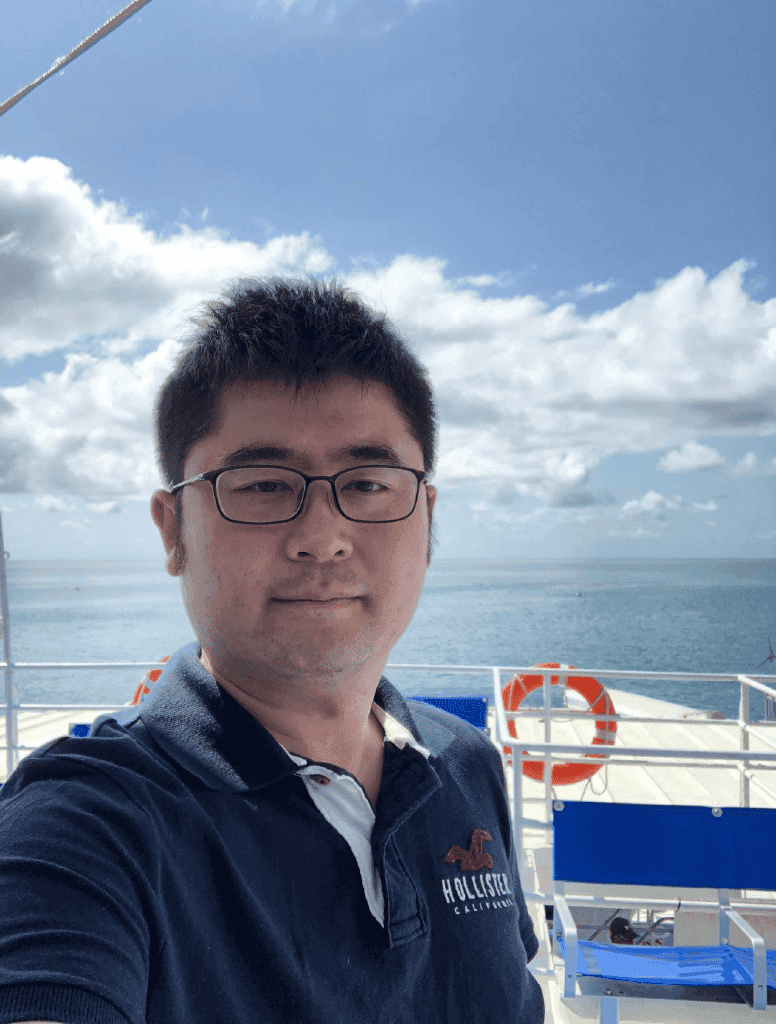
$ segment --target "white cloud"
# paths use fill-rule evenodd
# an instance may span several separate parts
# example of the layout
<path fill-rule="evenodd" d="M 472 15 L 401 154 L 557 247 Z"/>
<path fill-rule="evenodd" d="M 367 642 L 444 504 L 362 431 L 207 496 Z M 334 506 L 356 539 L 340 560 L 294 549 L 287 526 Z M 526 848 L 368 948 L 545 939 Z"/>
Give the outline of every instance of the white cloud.
<path fill-rule="evenodd" d="M 94 199 L 90 187 L 73 179 L 70 170 L 57 160 L 35 157 L 25 161 L 9 156 L 0 157 L 0 314 L 0 350 L 8 361 L 65 348 L 90 335 L 113 340 L 113 351 L 130 351 L 147 338 L 162 338 L 177 330 L 190 308 L 218 292 L 224 279 L 270 273 L 327 272 L 332 260 L 309 235 L 278 237 L 261 247 L 251 242 L 233 241 L 212 226 L 194 230 L 182 224 L 176 234 L 160 236 L 145 228 L 140 217 L 131 216 L 121 204 Z"/>
<path fill-rule="evenodd" d="M 710 446 L 692 441 L 687 441 L 678 449 L 673 449 L 660 458 L 657 463 L 657 468 L 666 472 L 688 472 L 708 469 L 724 465 L 726 461 L 717 450 Z"/>
<path fill-rule="evenodd" d="M 48 373 L 21 386 L 3 389 L 3 395 L 12 408 L 5 416 L 2 443 L 5 466 L 6 490 L 47 489 L 86 496 L 99 495 L 91 500 L 98 501 L 111 494 L 147 494 L 160 484 L 154 462 L 152 431 L 152 399 L 171 367 L 178 345 L 166 340 L 152 353 L 128 363 L 114 356 L 103 359 L 84 354 L 68 355 L 65 369 L 60 374 Z"/>
<path fill-rule="evenodd" d="M 719 506 L 712 498 L 705 503 L 695 502 L 690 503 L 687 507 L 687 511 L 692 513 L 699 512 L 713 512 L 718 510 Z M 708 526 L 713 524 L 707 523 Z"/>
<path fill-rule="evenodd" d="M 87 502 L 87 508 L 94 512 L 102 514 L 107 513 L 120 513 L 121 509 L 117 501 L 106 501 L 104 502 L 95 502 L 93 503 Z"/>
<path fill-rule="evenodd" d="M 613 528 L 608 531 L 608 535 L 612 537 L 633 540 L 643 540 L 650 539 L 661 536 L 654 531 L 649 530 L 641 526 L 632 528 Z"/>
<path fill-rule="evenodd" d="M 761 462 L 755 453 L 749 452 L 740 459 L 730 471 L 732 476 L 737 477 L 763 477 L 776 475 L 776 457 L 769 462 Z"/>
<path fill-rule="evenodd" d="M 622 512 L 629 515 L 648 513 L 658 513 L 668 510 L 679 510 L 682 506 L 682 496 L 674 495 L 670 498 L 664 496 L 658 492 L 650 490 L 640 499 L 629 501 L 622 506 Z"/>
<path fill-rule="evenodd" d="M 749 452 L 741 458 L 731 470 L 732 475 L 737 476 L 746 476 L 755 475 L 759 466 L 759 461 L 754 452 Z"/>
<path fill-rule="evenodd" d="M 743 288 L 747 265 L 740 260 L 710 280 L 699 268 L 688 268 L 611 308 L 583 317 L 572 303 L 553 306 L 532 295 L 508 294 L 505 275 L 473 274 L 461 279 L 446 278 L 444 260 L 403 254 L 386 266 L 361 266 L 340 277 L 395 322 L 431 372 L 440 414 L 439 481 L 489 480 L 564 509 L 600 503 L 586 491 L 587 478 L 600 460 L 614 453 L 665 450 L 664 468 L 722 464 L 718 451 L 693 440 L 702 433 L 724 435 L 764 433 L 776 426 L 776 299 L 757 302 Z M 174 234 L 161 237 L 117 204 L 100 201 L 57 160 L 0 158 L 0 351 L 8 361 L 61 348 L 66 368 L 0 391 L 2 490 L 77 493 L 98 504 L 124 497 L 145 497 L 159 482 L 154 462 L 151 415 L 154 396 L 172 364 L 189 315 L 236 277 L 331 272 L 335 263 L 321 242 L 306 234 L 269 238 L 264 245 L 231 239 L 214 227 L 182 227 Z M 485 298 L 480 290 L 495 285 L 500 294 Z"/>
<path fill-rule="evenodd" d="M 578 297 L 584 297 L 595 294 L 600 294 L 609 290 L 615 286 L 615 280 L 609 279 L 608 281 L 596 284 L 591 282 L 581 286 L 577 290 Z"/>
<path fill-rule="evenodd" d="M 37 506 L 47 511 L 59 512 L 66 511 L 71 511 L 76 507 L 59 496 L 45 494 L 35 496 L 34 502 Z"/>

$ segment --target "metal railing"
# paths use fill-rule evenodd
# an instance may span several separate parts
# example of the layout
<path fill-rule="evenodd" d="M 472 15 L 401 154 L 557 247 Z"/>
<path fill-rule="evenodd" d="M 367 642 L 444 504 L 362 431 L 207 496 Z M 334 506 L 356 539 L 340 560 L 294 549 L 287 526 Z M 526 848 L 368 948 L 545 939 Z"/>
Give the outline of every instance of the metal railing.
<path fill-rule="evenodd" d="M 505 709 L 501 694 L 501 679 L 496 669 L 493 670 L 494 703 L 496 718 L 496 741 L 512 751 L 512 814 L 516 848 L 525 857 L 524 830 L 552 831 L 551 803 L 557 798 L 552 785 L 552 761 L 591 764 L 587 755 L 602 757 L 602 745 L 596 744 L 584 745 L 552 742 L 552 720 L 568 714 L 568 708 L 552 708 L 552 677 L 558 678 L 558 687 L 570 676 L 586 675 L 600 679 L 666 679 L 705 682 L 715 681 L 737 683 L 740 689 L 738 719 L 688 717 L 674 718 L 639 716 L 632 719 L 642 725 L 651 723 L 730 727 L 739 730 L 739 750 L 661 748 L 605 745 L 606 766 L 660 766 L 686 767 L 703 763 L 705 767 L 726 768 L 737 767 L 739 771 L 739 803 L 741 807 L 750 807 L 750 783 L 758 784 L 753 770 L 776 770 L 776 718 L 773 714 L 774 689 L 760 681 L 763 677 L 740 675 L 669 673 L 630 671 L 545 668 L 534 667 L 518 671 L 542 676 L 543 708 L 510 712 Z M 525 798 L 523 792 L 523 762 L 529 757 L 544 760 L 543 778 L 544 792 L 543 797 Z M 509 734 L 508 720 L 524 719 L 532 717 L 544 722 L 544 742 Z M 766 722 L 750 722 L 749 689 L 761 691 L 766 697 Z M 619 897 L 584 897 L 583 903 L 590 906 L 631 905 Z M 529 799 L 544 804 L 546 817 L 542 820 L 525 816 L 524 805 Z M 526 900 L 549 904 L 554 902 L 553 893 L 531 892 L 524 886 Z M 616 722 L 630 716 L 592 712 L 596 722 Z M 753 727 L 757 729 L 757 740 L 774 752 L 750 749 L 750 737 Z M 638 906 L 649 904 L 640 898 Z M 773 730 L 772 738 L 763 733 Z M 766 790 L 767 795 L 772 801 L 774 795 Z"/>
<path fill-rule="evenodd" d="M 516 829 L 520 823 L 534 827 L 548 828 L 549 814 L 545 822 L 522 817 L 521 763 L 527 755 L 540 756 L 546 761 L 544 774 L 547 809 L 553 798 L 550 771 L 553 759 L 564 754 L 563 762 L 578 761 L 587 763 L 586 754 L 602 755 L 602 746 L 552 743 L 551 731 L 553 717 L 569 713 L 566 708 L 552 708 L 552 676 L 559 677 L 559 688 L 568 676 L 593 676 L 597 679 L 635 679 L 738 683 L 740 691 L 738 719 L 671 718 L 638 716 L 639 723 L 688 724 L 736 727 L 740 730 L 740 751 L 605 747 L 607 763 L 648 764 L 692 760 L 722 761 L 745 765 L 750 760 L 776 765 L 776 728 L 772 740 L 759 734 L 758 738 L 775 752 L 750 751 L 750 732 L 753 725 L 760 729 L 769 722 L 752 723 L 749 716 L 749 690 L 754 689 L 763 693 L 767 701 L 776 701 L 776 690 L 760 680 L 774 677 L 725 674 L 678 673 L 575 668 L 571 671 L 560 668 L 402 664 L 385 665 L 386 671 L 441 672 L 447 674 L 487 675 L 492 678 L 497 743 L 518 750 L 513 758 L 514 786 L 513 807 Z M 16 766 L 18 751 L 35 749 L 18 741 L 18 714 L 29 711 L 58 711 L 119 710 L 128 704 L 92 703 L 19 703 L 13 674 L 19 671 L 42 670 L 146 670 L 165 667 L 161 661 L 113 662 L 16 662 L 5 660 L 0 662 L 4 677 L 7 767 L 10 774 Z M 502 698 L 502 675 L 542 675 L 544 708 L 506 712 Z M 545 742 L 515 738 L 509 734 L 507 721 L 522 718 L 537 717 L 545 723 Z M 741 806 L 749 806 L 749 786 L 753 773 L 745 767 L 741 775 Z M 619 721 L 623 716 L 594 712 L 595 721 Z"/>
<path fill-rule="evenodd" d="M 52 670 L 127 669 L 146 670 L 165 667 L 161 662 L 90 662 L 86 663 L 46 662 L 22 662 L 2 661 L 0 665 L 4 678 L 4 695 L 3 716 L 5 720 L 6 744 L 6 772 L 9 777 L 18 763 L 19 752 L 37 749 L 34 745 L 19 743 L 18 718 L 20 712 L 41 711 L 114 711 L 128 707 L 129 701 L 123 704 L 99 703 L 19 703 L 14 673 L 20 670 Z"/>

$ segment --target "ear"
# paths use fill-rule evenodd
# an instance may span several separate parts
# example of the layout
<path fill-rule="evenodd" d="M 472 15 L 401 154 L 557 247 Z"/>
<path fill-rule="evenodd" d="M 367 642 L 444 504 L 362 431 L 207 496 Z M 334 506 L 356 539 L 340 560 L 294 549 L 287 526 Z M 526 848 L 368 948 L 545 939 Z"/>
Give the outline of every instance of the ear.
<path fill-rule="evenodd" d="M 434 506 L 437 496 L 437 488 L 432 485 L 426 485 L 425 489 L 427 496 L 427 504 L 429 519 L 430 524 L 432 520 Z"/>
<path fill-rule="evenodd" d="M 172 577 L 180 574 L 176 566 L 179 537 L 179 526 L 175 513 L 175 496 L 164 490 L 156 490 L 152 496 L 150 507 L 151 515 L 159 531 L 167 556 L 167 571 Z"/>
<path fill-rule="evenodd" d="M 425 488 L 427 495 L 428 529 L 427 560 L 427 567 L 431 566 L 432 550 L 435 539 L 433 535 L 433 510 L 437 495 L 437 490 L 434 486 L 427 485 Z"/>

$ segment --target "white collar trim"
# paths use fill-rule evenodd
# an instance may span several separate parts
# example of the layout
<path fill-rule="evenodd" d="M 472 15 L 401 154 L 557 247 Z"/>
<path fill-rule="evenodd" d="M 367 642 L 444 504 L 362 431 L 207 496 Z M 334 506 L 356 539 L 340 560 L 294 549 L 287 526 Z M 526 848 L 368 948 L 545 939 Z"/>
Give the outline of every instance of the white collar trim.
<path fill-rule="evenodd" d="M 384 730 L 384 741 L 394 744 L 397 748 L 402 749 L 407 746 L 415 750 L 428 760 L 430 756 L 430 750 L 420 744 L 408 730 L 376 703 L 372 703 L 372 712 Z"/>

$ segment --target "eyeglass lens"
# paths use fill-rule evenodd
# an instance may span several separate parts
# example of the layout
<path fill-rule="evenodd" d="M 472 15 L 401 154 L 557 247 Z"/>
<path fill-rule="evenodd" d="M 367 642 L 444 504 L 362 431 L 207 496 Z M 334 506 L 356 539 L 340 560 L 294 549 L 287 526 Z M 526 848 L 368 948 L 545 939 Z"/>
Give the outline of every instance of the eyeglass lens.
<path fill-rule="evenodd" d="M 216 484 L 218 501 L 225 516 L 230 519 L 247 523 L 270 523 L 292 518 L 298 512 L 304 488 L 304 479 L 294 471 L 271 467 L 248 467 L 230 470 L 219 475 Z M 335 484 L 340 507 L 347 517 L 363 522 L 398 520 L 408 515 L 413 508 L 419 485 L 416 477 L 411 471 L 390 467 L 358 467 L 339 476 Z"/>

